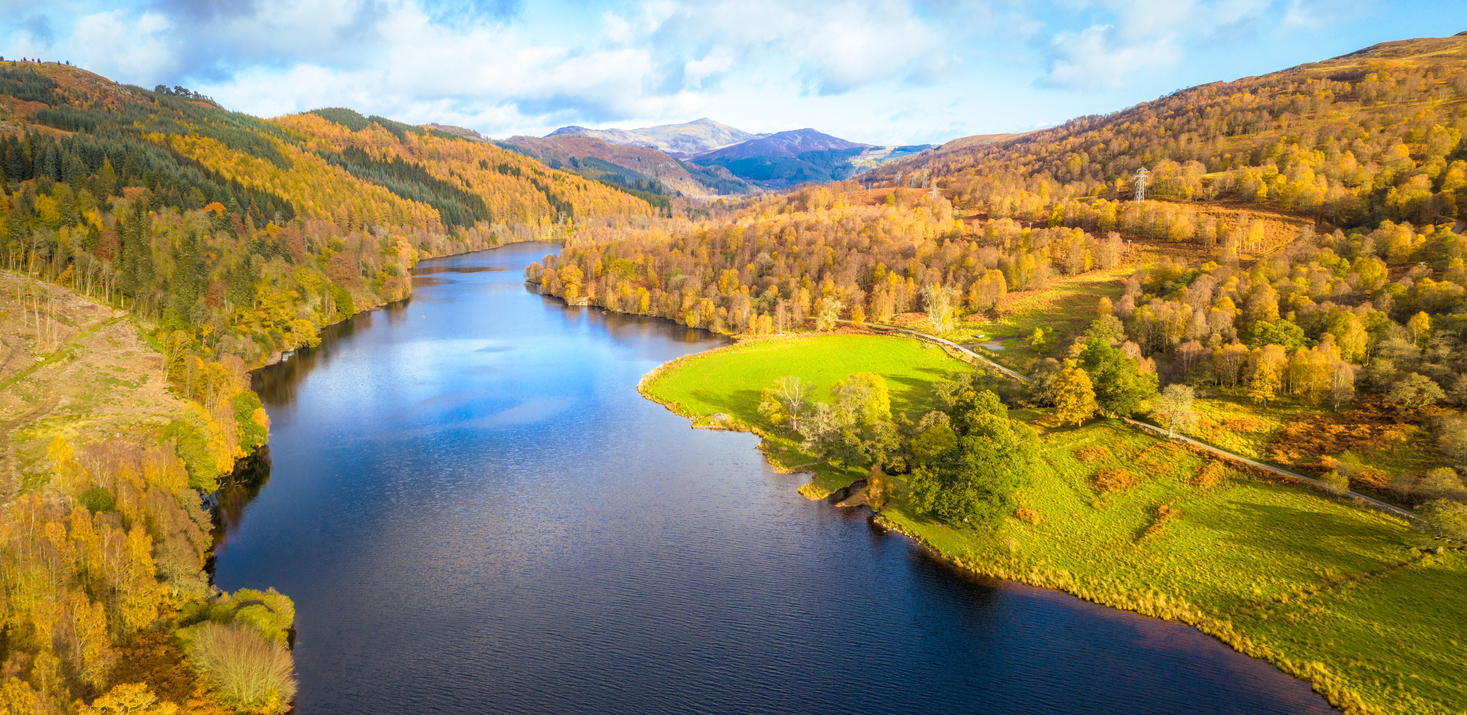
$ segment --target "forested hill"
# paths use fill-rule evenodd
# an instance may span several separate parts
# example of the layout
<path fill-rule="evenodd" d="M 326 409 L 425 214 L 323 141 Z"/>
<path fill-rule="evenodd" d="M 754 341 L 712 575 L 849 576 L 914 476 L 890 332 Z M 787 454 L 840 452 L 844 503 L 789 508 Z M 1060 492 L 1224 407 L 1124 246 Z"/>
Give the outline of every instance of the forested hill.
<path fill-rule="evenodd" d="M 566 225 L 654 214 L 654 208 L 641 198 L 490 145 L 339 108 L 267 120 L 227 111 L 212 100 L 182 88 L 148 90 L 117 84 L 77 68 L 53 63 L 0 62 L 0 263 L 137 311 L 166 335 L 186 335 L 186 350 L 214 360 L 231 353 L 251 364 L 314 339 L 318 327 L 363 307 L 403 298 L 411 288 L 405 272 L 420 257 L 483 248 L 508 240 L 548 236 Z"/>
<path fill-rule="evenodd" d="M 1117 200 L 1134 196 L 1134 174 L 1143 166 L 1150 171 L 1149 197 L 1186 202 L 1215 199 L 1259 204 L 1346 228 L 1388 220 L 1422 225 L 1453 221 L 1467 206 L 1467 155 L 1461 140 L 1467 128 L 1467 35 L 1383 43 L 1345 56 L 1261 76 L 1194 87 L 1110 115 L 1081 117 L 1058 127 L 994 143 L 941 150 L 876 169 L 866 180 L 936 180 L 939 186 L 954 190 L 956 206 L 1023 221 L 1057 218 L 1070 224 L 1097 199 Z"/>

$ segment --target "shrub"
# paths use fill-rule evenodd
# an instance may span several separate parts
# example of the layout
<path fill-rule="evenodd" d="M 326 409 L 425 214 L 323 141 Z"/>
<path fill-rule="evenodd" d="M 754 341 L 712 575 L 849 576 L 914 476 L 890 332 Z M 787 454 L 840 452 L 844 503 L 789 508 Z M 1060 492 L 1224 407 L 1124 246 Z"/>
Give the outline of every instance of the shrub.
<path fill-rule="evenodd" d="M 1097 446 L 1087 446 L 1076 451 L 1075 458 L 1084 463 L 1090 463 L 1102 460 L 1109 456 L 1109 452 L 1105 447 Z"/>
<path fill-rule="evenodd" d="M 1034 525 L 1038 524 L 1043 520 L 1040 514 L 1037 510 L 1026 508 L 1018 508 L 1015 513 L 1016 518 L 1029 524 Z"/>
<path fill-rule="evenodd" d="M 1157 512 L 1152 522 L 1143 533 L 1142 539 L 1146 539 L 1155 535 L 1161 531 L 1165 522 L 1178 516 L 1179 512 L 1171 507 L 1167 504 L 1163 504 L 1158 507 Z"/>
<path fill-rule="evenodd" d="M 1205 465 L 1192 480 L 1192 485 L 1198 487 L 1209 487 L 1221 482 L 1225 475 L 1226 469 L 1222 463 L 1214 460 Z"/>
<path fill-rule="evenodd" d="M 212 492 L 218 488 L 219 471 L 215 457 L 211 451 L 207 436 L 193 424 L 184 419 L 175 419 L 165 425 L 161 432 L 162 439 L 175 441 L 178 456 L 184 461 L 189 477 L 189 486 L 207 492 Z"/>
<path fill-rule="evenodd" d="M 175 715 L 178 711 L 178 706 L 170 702 L 161 702 L 146 684 L 138 683 L 119 684 L 104 695 L 96 699 L 90 706 L 84 707 L 80 710 L 80 715 Z"/>
<path fill-rule="evenodd" d="M 1118 469 L 1103 469 L 1092 476 L 1092 485 L 1096 492 L 1102 494 L 1122 490 L 1137 485 L 1140 480 L 1128 470 Z"/>
<path fill-rule="evenodd" d="M 238 432 L 238 441 L 240 449 L 249 454 L 268 441 L 268 420 L 257 394 L 252 391 L 245 390 L 235 395 L 232 400 Z"/>
<path fill-rule="evenodd" d="M 1429 470 L 1420 480 L 1416 487 L 1417 491 L 1429 498 L 1437 499 L 1454 497 L 1460 495 L 1463 491 L 1463 482 L 1455 470 L 1448 467 L 1443 467 Z"/>
<path fill-rule="evenodd" d="M 82 493 L 79 497 L 79 502 L 93 514 L 114 510 L 114 499 L 111 493 L 102 487 L 94 487 Z"/>
<path fill-rule="evenodd" d="M 1342 494 L 1349 491 L 1350 485 L 1349 479 L 1337 471 L 1332 470 L 1320 476 L 1318 480 L 1327 491 L 1337 494 Z"/>
<path fill-rule="evenodd" d="M 242 709 L 264 713 L 280 713 L 286 710 L 296 691 L 292 657 L 284 645 L 267 639 L 252 627 L 242 624 L 222 624 L 210 622 L 201 625 L 193 636 L 189 651 L 194 664 L 217 688 L 222 697 Z"/>

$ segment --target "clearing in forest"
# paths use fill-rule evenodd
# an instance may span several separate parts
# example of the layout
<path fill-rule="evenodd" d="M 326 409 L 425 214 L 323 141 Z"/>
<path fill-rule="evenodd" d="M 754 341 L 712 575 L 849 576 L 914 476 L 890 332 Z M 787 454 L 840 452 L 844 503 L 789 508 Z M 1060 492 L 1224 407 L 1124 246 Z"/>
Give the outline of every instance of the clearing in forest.
<path fill-rule="evenodd" d="M 7 503 L 18 494 L 42 486 L 49 471 L 45 465 L 46 448 L 58 433 L 77 446 L 127 437 L 142 431 L 151 431 L 186 413 L 186 403 L 168 391 L 161 373 L 162 357 L 145 342 L 132 318 L 125 313 L 94 303 L 65 289 L 11 273 L 0 273 L 0 388 L 0 503 Z"/>

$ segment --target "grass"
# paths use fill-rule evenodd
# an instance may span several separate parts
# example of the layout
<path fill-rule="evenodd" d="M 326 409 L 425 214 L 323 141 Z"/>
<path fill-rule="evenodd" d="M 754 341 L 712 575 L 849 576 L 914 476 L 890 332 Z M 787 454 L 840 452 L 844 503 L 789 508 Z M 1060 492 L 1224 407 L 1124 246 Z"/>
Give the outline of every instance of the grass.
<path fill-rule="evenodd" d="M 1044 355 L 1029 344 L 1028 339 L 1039 328 L 1053 332 L 1052 341 L 1083 332 L 1094 317 L 1101 297 L 1118 300 L 1124 288 L 1120 282 L 1134 268 L 1117 268 L 1051 280 L 1045 290 L 1016 292 L 1006 295 L 996 311 L 999 317 L 992 320 L 979 313 L 961 321 L 949 339 L 962 343 L 977 341 L 979 334 L 986 340 L 1005 338 L 1002 351 L 989 351 L 990 356 L 1005 366 L 1022 371 L 1033 360 Z"/>
<path fill-rule="evenodd" d="M 1292 487 L 1248 480 L 1174 444 L 1139 433 L 1113 421 L 1097 421 L 1078 428 L 1046 429 L 1041 410 L 1014 411 L 1039 429 L 1043 464 L 1016 496 L 1028 519 L 1007 518 L 991 531 L 957 529 L 913 515 L 898 497 L 880 516 L 886 524 L 924 542 L 967 569 L 1068 592 L 1107 605 L 1191 624 L 1249 655 L 1264 658 L 1312 684 L 1346 712 L 1443 713 L 1467 710 L 1467 681 L 1460 677 L 1467 635 L 1467 555 L 1455 550 L 1433 556 L 1416 551 L 1406 526 L 1393 518 Z M 687 358 L 647 380 L 646 393 L 697 419 L 719 412 L 733 416 L 736 427 L 757 428 L 757 390 L 781 374 L 799 374 L 824 386 L 850 371 L 867 370 L 885 373 L 902 408 L 920 411 L 931 381 L 956 365 L 939 352 L 915 348 L 909 339 L 836 335 L 747 344 Z M 1249 403 L 1220 398 L 1201 405 L 1219 419 L 1258 419 L 1262 427 L 1234 430 L 1237 451 L 1267 446 L 1261 439 L 1291 417 L 1287 407 L 1253 409 Z M 1127 471 L 1124 487 L 1099 494 L 1094 485 L 1098 472 Z"/>
<path fill-rule="evenodd" d="M 763 448 L 777 468 L 795 469 L 810 465 L 816 460 L 798 448 L 798 442 L 783 432 L 769 431 L 757 408 L 762 390 L 779 377 L 794 375 L 814 384 L 813 400 L 828 401 L 833 383 L 855 372 L 876 372 L 886 379 L 894 412 L 918 409 L 929 402 L 932 385 L 966 366 L 940 349 L 911 338 L 849 334 L 779 338 L 744 342 L 670 363 L 645 379 L 643 388 L 646 395 L 702 425 L 713 426 L 706 418 L 719 413 L 731 418 L 721 426 L 756 432 L 767 438 Z M 861 470 L 836 470 L 821 465 L 809 493 L 819 497 L 866 475 Z"/>

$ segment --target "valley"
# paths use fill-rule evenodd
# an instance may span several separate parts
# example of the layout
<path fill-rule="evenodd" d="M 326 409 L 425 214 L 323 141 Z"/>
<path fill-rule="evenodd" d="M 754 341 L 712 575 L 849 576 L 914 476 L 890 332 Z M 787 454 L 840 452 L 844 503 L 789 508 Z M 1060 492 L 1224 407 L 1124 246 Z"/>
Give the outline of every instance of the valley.
<path fill-rule="evenodd" d="M 629 129 L 568 125 L 536 137 L 325 107 L 258 117 L 181 86 L 142 89 L 65 63 L 0 60 L 0 712 L 54 715 L 446 711 L 953 711 L 982 704 L 1025 711 L 1455 713 L 1467 707 L 1461 679 L 1467 556 L 1467 33 L 1394 41 L 1034 129 L 957 137 L 938 145 L 872 145 L 807 128 L 754 134 L 710 119 Z M 837 85 L 802 77 L 809 97 L 835 97 Z M 555 108 L 535 133 L 584 116 Z"/>

